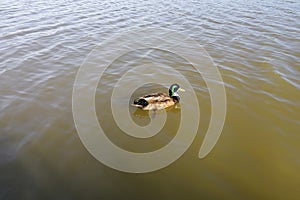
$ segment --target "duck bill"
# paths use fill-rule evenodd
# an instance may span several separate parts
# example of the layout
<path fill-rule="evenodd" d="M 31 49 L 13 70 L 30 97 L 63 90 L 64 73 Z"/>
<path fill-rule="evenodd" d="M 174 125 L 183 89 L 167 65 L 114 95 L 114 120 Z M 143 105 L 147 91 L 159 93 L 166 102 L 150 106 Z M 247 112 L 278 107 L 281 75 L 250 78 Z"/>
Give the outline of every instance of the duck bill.
<path fill-rule="evenodd" d="M 178 91 L 185 92 L 185 90 L 181 88 L 179 88 Z"/>

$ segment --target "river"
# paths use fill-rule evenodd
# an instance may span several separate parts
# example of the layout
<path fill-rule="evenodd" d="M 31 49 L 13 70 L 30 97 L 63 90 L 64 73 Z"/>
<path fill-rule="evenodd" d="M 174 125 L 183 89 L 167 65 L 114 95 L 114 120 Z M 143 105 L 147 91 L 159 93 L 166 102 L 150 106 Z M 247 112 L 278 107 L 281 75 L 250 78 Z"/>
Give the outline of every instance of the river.
<path fill-rule="evenodd" d="M 300 199 L 300 2 L 296 0 L 285 1 L 281 0 L 259 1 L 250 0 L 194 1 L 160 1 L 156 0 L 144 1 L 94 1 L 90 0 L 74 1 L 65 0 L 59 1 L 26 0 L 14 1 L 2 0 L 0 4 L 0 187 L 0 199 L 203 199 Z M 107 102 L 113 84 L 130 64 L 139 65 L 138 55 L 185 71 L 185 75 L 192 84 L 200 104 L 191 106 L 192 113 L 194 106 L 200 106 L 201 118 L 196 138 L 185 154 L 169 166 L 160 170 L 143 174 L 123 173 L 110 168 L 95 159 L 86 149 L 80 139 L 74 124 L 72 109 L 72 93 L 74 81 L 79 68 L 91 51 L 104 41 L 133 27 L 144 28 L 165 28 L 188 36 L 202 45 L 214 62 L 221 74 L 225 85 L 227 100 L 227 110 L 225 124 L 219 140 L 210 154 L 201 160 L 197 156 L 210 120 L 211 110 L 210 95 L 205 83 L 184 60 L 173 59 L 163 51 L 137 51 L 119 58 L 103 76 L 99 84 L 95 100 L 97 115 L 107 134 L 118 145 L 133 151 L 148 151 L 154 148 L 159 148 L 171 140 L 176 127 L 178 111 L 170 111 L 171 122 L 167 121 L 159 137 L 147 143 L 130 140 L 122 135 L 111 116 Z M 135 122 L 139 124 L 148 124 L 147 114 L 129 108 Z M 135 92 L 139 95 L 154 89 L 165 90 L 159 85 L 145 85 Z M 140 80 L 139 74 L 131 74 L 131 80 Z M 169 74 L 163 71 L 159 75 L 167 79 Z M 106 49 L 108 55 L 116 49 Z M 127 100 L 119 100 L 126 106 Z M 186 48 L 187 53 L 196 53 Z"/>

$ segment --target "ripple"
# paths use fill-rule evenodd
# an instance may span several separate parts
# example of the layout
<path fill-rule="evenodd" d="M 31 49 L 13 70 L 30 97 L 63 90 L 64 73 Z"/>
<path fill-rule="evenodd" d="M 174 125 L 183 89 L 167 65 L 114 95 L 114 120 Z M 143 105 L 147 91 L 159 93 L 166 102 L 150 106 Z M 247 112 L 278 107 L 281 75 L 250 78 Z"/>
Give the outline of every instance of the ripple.
<path fill-rule="evenodd" d="M 83 185 L 98 189 L 83 188 L 96 195 L 100 191 L 99 199 L 103 197 L 103 192 L 115 193 L 116 188 L 113 183 L 108 187 L 112 172 L 94 162 L 82 147 L 75 131 L 71 113 L 72 87 L 76 72 L 85 58 L 95 46 L 116 34 L 134 27 L 165 27 L 190 36 L 205 48 L 221 71 L 228 97 L 228 116 L 222 140 L 214 152 L 214 158 L 198 162 L 188 152 L 184 159 L 188 166 L 180 162 L 171 168 L 163 169 L 171 173 L 160 180 L 160 171 L 155 178 L 163 187 L 172 188 L 172 192 L 160 190 L 147 182 L 147 178 L 143 180 L 145 184 L 133 179 L 130 184 L 121 176 L 113 176 L 113 181 L 119 183 L 118 194 L 125 194 L 121 198 L 132 198 L 128 185 L 141 187 L 145 185 L 154 191 L 163 191 L 162 195 L 176 198 L 183 197 L 181 183 L 177 182 L 170 184 L 167 180 L 173 180 L 174 174 L 178 180 L 188 180 L 188 185 L 194 196 L 215 199 L 234 199 L 253 198 L 251 189 L 255 190 L 257 196 L 263 196 L 269 199 L 282 198 L 295 198 L 299 181 L 295 180 L 299 170 L 299 164 L 294 165 L 300 145 L 299 130 L 300 68 L 299 64 L 300 52 L 300 41 L 299 2 L 295 0 L 283 1 L 195 1 L 191 0 L 185 1 L 94 1 L 90 0 L 76 1 L 63 0 L 59 1 L 14 1 L 2 0 L 0 6 L 0 36 L 0 152 L 1 156 L 0 167 L 8 171 L 11 178 L 4 184 L 28 183 L 17 166 L 11 168 L 20 171 L 20 176 L 9 170 L 5 163 L 16 163 L 36 159 L 34 163 L 27 162 L 29 170 L 37 163 L 44 163 L 38 175 L 33 169 L 29 176 L 38 182 L 39 186 L 31 187 L 19 184 L 20 191 L 5 191 L 8 199 L 16 194 L 25 197 L 23 191 L 29 191 L 26 195 L 41 190 L 48 198 L 49 188 L 62 187 L 67 184 L 71 187 L 70 191 L 58 192 L 51 197 L 65 198 L 82 195 L 74 181 L 74 174 L 78 174 L 80 180 L 94 180 L 93 184 L 88 183 Z M 149 49 L 131 52 L 118 58 L 105 73 L 97 92 L 99 98 L 98 107 L 104 106 L 102 95 L 108 94 L 123 73 L 150 60 L 175 68 L 187 77 L 197 93 L 201 110 L 201 125 L 199 137 L 203 136 L 210 117 L 209 91 L 203 79 L 184 59 L 169 53 Z M 222 174 L 219 179 L 206 179 L 202 172 L 213 174 Z M 133 71 L 131 78 L 132 83 L 140 83 L 140 76 Z M 60 183 L 48 175 L 54 174 L 65 179 Z M 169 74 L 160 69 L 157 75 L 168 78 Z M 91 173 L 81 177 L 79 170 Z M 266 185 L 279 190 L 267 191 Z M 187 46 L 186 51 L 191 54 L 196 53 Z M 73 160 L 71 168 L 65 160 Z M 198 176 L 188 174 L 198 170 Z M 220 165 L 217 160 L 228 159 Z M 108 49 L 106 53 L 111 54 L 115 49 Z M 50 184 L 46 184 L 44 177 L 48 177 Z M 177 173 L 178 165 L 180 170 L 188 173 Z M 100 172 L 101 178 L 93 178 Z M 71 171 L 72 166 L 80 169 Z M 223 185 L 230 185 L 230 191 Z M 217 185 L 219 181 L 226 184 Z M 191 151 L 197 151 L 196 146 Z M 221 195 L 215 192 L 217 188 Z"/>

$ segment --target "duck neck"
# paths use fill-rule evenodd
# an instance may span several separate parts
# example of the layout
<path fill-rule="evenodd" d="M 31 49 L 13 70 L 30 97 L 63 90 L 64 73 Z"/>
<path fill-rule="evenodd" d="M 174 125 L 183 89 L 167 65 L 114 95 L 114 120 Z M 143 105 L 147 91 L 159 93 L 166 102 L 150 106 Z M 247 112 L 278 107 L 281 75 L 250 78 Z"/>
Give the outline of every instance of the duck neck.
<path fill-rule="evenodd" d="M 173 92 L 170 88 L 169 90 L 169 95 L 175 102 L 179 102 L 180 101 L 180 97 L 178 93 L 177 92 Z"/>
<path fill-rule="evenodd" d="M 179 94 L 178 93 L 173 91 L 170 89 L 169 90 L 169 96 L 171 97 L 175 96 L 179 96 Z"/>
<path fill-rule="evenodd" d="M 180 101 L 180 97 L 178 96 L 171 96 L 171 97 L 174 101 L 178 103 Z"/>

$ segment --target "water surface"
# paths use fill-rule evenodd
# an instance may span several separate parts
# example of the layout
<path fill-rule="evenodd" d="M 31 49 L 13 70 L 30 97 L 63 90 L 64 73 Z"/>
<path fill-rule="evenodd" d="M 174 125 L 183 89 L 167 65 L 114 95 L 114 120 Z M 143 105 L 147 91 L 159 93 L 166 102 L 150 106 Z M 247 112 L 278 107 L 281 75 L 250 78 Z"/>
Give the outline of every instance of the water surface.
<path fill-rule="evenodd" d="M 0 199 L 78 199 L 95 197 L 105 199 L 156 199 L 300 199 L 300 194 L 300 77 L 300 4 L 297 0 L 285 1 L 243 1 L 161 1 L 69 1 L 11 1 L 3 0 L 0 4 L 0 144 Z M 130 66 L 140 64 L 139 55 L 182 70 L 197 92 L 201 114 L 200 128 L 193 144 L 181 158 L 167 168 L 152 173 L 135 175 L 118 172 L 103 165 L 90 155 L 80 141 L 74 125 L 71 106 L 73 84 L 77 71 L 87 55 L 99 43 L 134 26 L 141 27 L 159 27 L 168 28 L 190 36 L 205 48 L 221 72 L 226 87 L 228 108 L 224 130 L 218 143 L 209 156 L 201 160 L 196 157 L 208 126 L 211 111 L 209 93 L 205 83 L 185 61 L 159 51 L 148 51 L 134 52 L 117 59 L 106 73 L 98 87 L 96 98 L 96 109 L 99 120 L 109 131 L 109 136 L 116 144 L 133 151 L 146 151 L 163 146 L 174 137 L 178 112 L 170 110 L 170 120 L 159 137 L 151 141 L 139 143 L 123 136 L 111 117 L 106 101 L 119 75 Z M 139 124 L 146 124 L 148 119 L 144 113 L 135 112 L 130 108 L 134 120 Z M 135 95 L 155 89 L 164 90 L 160 85 L 144 85 Z M 139 80 L 139 75 L 134 75 L 131 80 Z M 160 75 L 168 78 L 168 74 L 162 71 Z"/>

